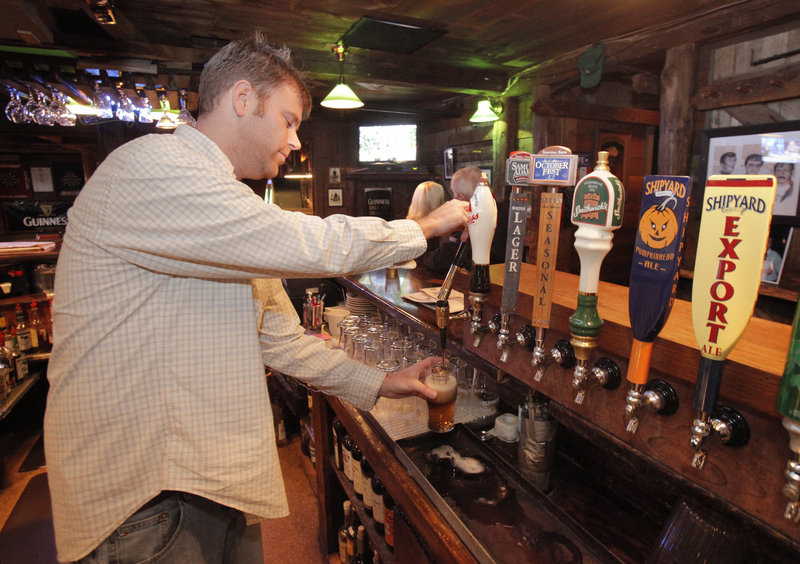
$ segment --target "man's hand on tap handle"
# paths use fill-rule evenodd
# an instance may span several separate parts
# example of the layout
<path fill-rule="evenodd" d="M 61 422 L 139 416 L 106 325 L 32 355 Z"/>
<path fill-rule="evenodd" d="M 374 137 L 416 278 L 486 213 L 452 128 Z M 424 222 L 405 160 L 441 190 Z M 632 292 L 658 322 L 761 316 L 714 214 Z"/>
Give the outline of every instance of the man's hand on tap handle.
<path fill-rule="evenodd" d="M 447 202 L 433 211 L 425 217 L 416 220 L 420 227 L 426 239 L 447 235 L 458 230 L 463 230 L 462 236 L 462 240 L 466 240 L 468 233 L 466 227 L 468 216 L 469 202 L 466 202 L 453 199 Z"/>

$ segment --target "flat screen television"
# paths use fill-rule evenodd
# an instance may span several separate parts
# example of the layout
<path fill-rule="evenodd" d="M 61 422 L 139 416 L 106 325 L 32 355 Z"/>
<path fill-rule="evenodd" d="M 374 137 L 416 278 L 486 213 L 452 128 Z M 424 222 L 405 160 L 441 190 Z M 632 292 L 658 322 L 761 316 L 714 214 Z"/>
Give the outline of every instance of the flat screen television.
<path fill-rule="evenodd" d="M 358 160 L 360 165 L 393 165 L 416 164 L 417 160 L 417 124 L 380 124 L 376 125 L 358 125 Z"/>

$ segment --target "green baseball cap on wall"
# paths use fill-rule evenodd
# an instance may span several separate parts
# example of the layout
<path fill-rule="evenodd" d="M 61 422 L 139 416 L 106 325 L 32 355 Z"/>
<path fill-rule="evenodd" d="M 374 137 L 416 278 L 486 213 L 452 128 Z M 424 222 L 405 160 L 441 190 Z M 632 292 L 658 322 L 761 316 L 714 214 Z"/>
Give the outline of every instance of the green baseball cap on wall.
<path fill-rule="evenodd" d="M 597 44 L 588 48 L 579 58 L 577 64 L 580 74 L 580 84 L 582 88 L 589 89 L 594 88 L 600 81 L 602 74 L 605 52 L 605 48 L 603 44 Z"/>

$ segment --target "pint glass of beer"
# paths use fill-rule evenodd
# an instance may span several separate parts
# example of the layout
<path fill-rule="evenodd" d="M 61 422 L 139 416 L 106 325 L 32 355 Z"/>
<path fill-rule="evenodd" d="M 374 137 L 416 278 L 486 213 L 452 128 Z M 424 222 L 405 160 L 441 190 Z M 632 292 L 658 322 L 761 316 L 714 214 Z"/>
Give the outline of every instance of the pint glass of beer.
<path fill-rule="evenodd" d="M 431 366 L 430 372 L 425 379 L 425 384 L 436 390 L 439 394 L 435 400 L 427 399 L 428 409 L 428 429 L 435 432 L 449 432 L 454 426 L 455 401 L 457 394 L 457 379 L 454 365 L 437 363 Z"/>

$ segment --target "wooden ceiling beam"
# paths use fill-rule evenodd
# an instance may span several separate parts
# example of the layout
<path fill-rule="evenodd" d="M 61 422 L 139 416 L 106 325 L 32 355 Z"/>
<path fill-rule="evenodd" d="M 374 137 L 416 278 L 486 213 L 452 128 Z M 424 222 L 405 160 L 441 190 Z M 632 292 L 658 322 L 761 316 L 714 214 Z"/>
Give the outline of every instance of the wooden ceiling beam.
<path fill-rule="evenodd" d="M 710 110 L 752 104 L 763 103 L 792 98 L 800 97 L 800 63 L 784 67 L 765 69 L 764 71 L 741 78 L 719 80 L 709 85 L 701 87 L 694 96 L 692 103 L 699 110 Z"/>
<path fill-rule="evenodd" d="M 539 116 L 565 118 L 575 118 L 593 120 L 603 120 L 646 125 L 660 125 L 660 113 L 656 111 L 630 107 L 620 107 L 592 104 L 578 103 L 543 99 L 536 101 L 533 105 L 533 113 Z"/>

